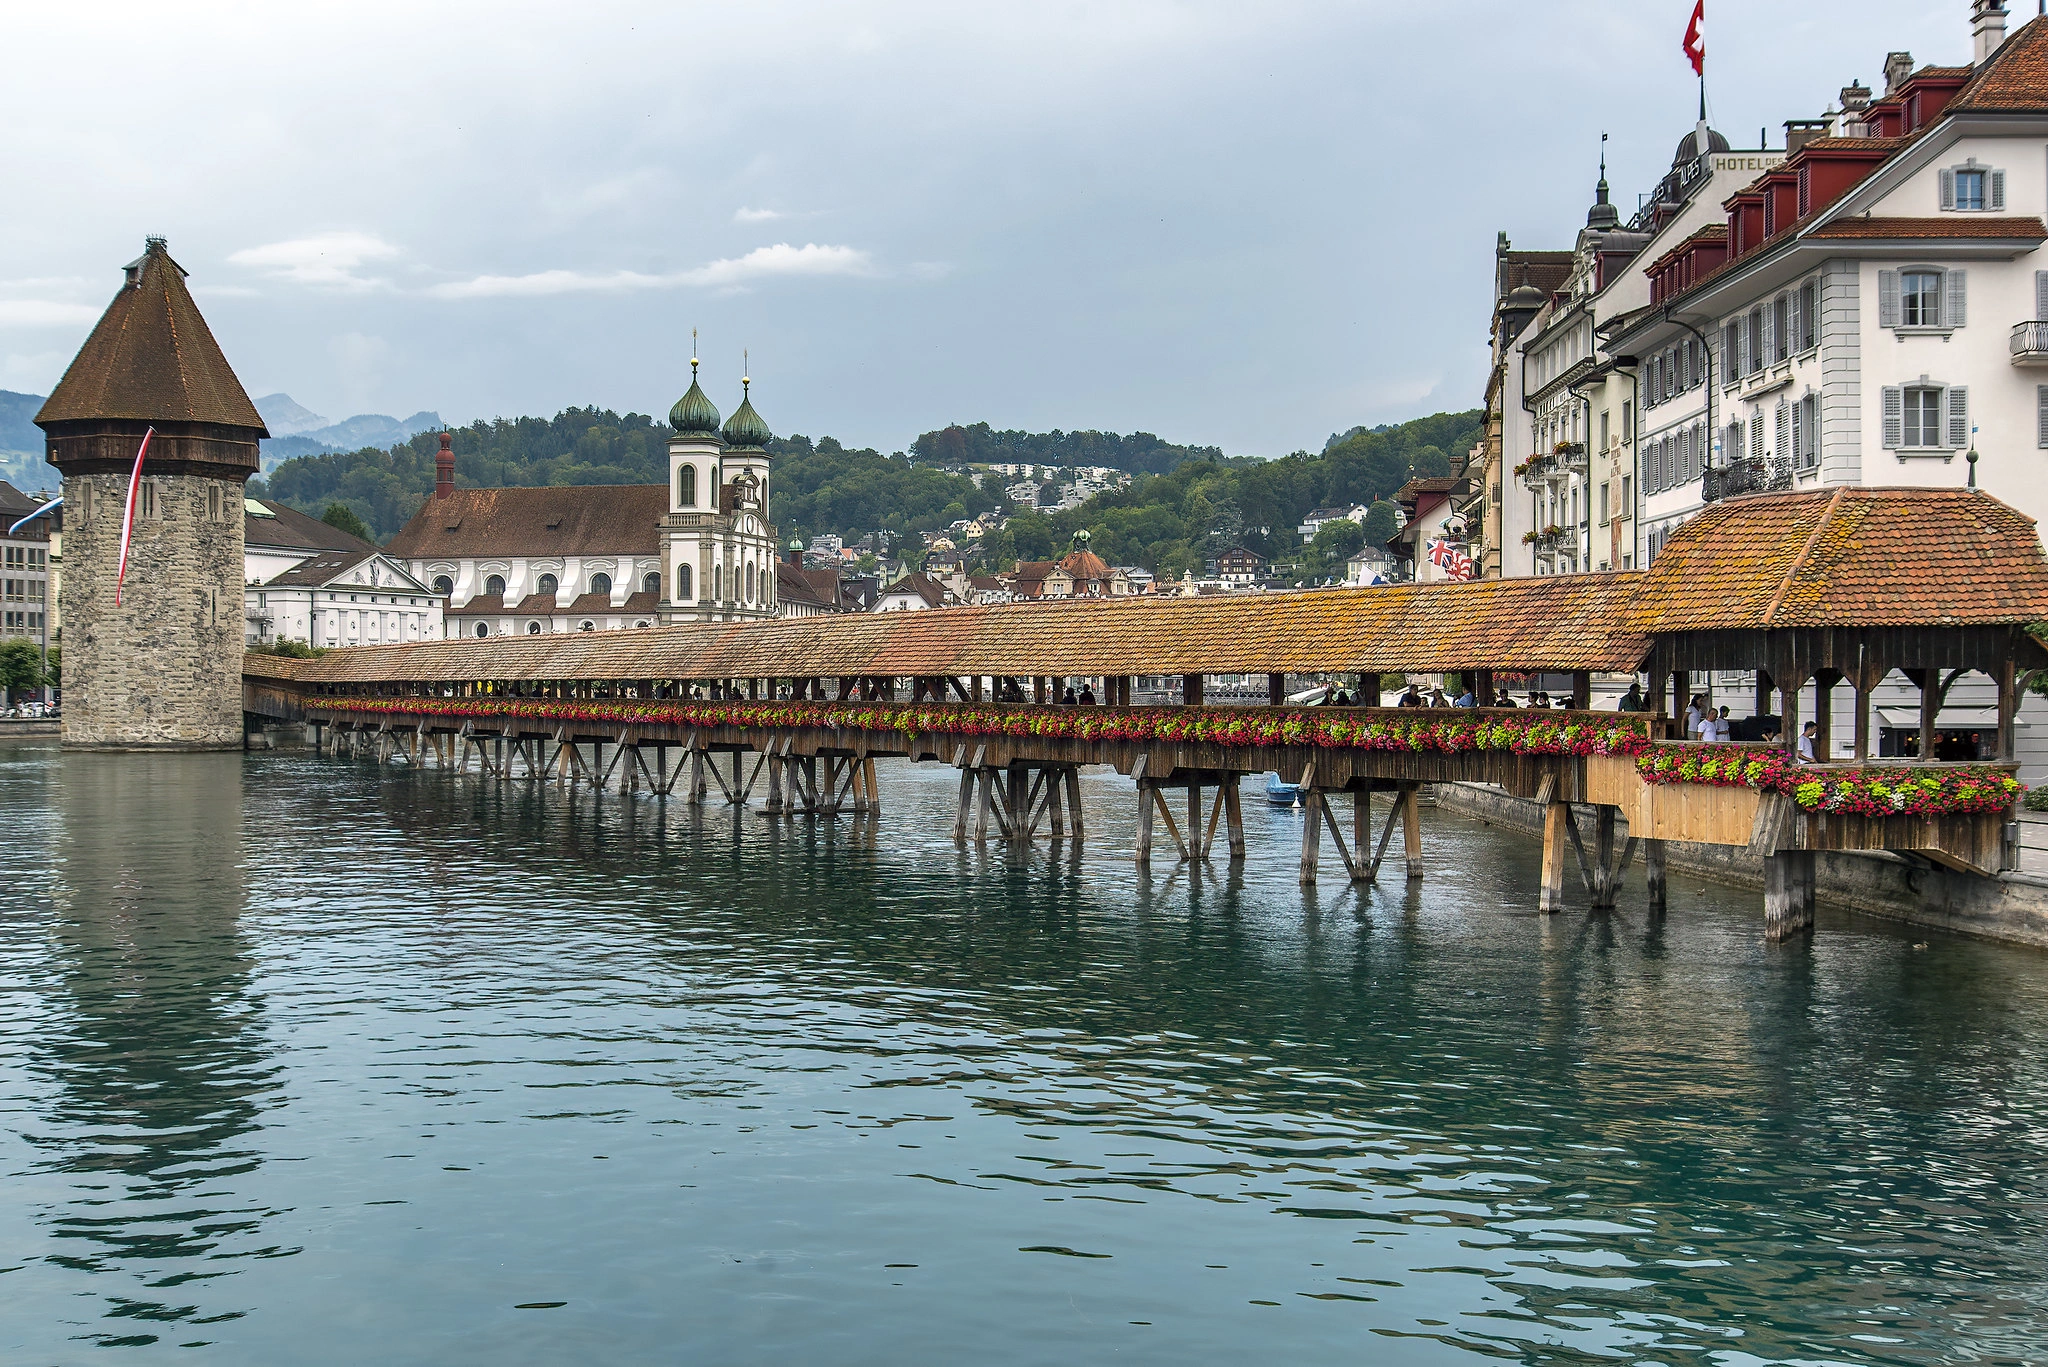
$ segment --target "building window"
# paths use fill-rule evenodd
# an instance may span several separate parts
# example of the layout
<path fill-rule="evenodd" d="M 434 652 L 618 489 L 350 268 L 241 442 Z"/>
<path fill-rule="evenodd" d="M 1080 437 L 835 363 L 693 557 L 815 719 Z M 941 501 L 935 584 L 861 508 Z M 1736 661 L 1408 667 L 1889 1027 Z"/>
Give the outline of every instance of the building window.
<path fill-rule="evenodd" d="M 692 566 L 680 562 L 675 570 L 676 601 L 687 601 L 692 598 L 693 580 Z"/>
<path fill-rule="evenodd" d="M 1966 274 L 1964 270 L 1930 267 L 1915 267 L 1902 270 L 1879 271 L 1880 326 L 1891 328 L 1956 328 L 1964 325 L 1966 309 Z"/>
<path fill-rule="evenodd" d="M 594 623 L 589 620 L 584 620 L 579 625 L 579 631 L 584 632 L 590 632 L 594 630 Z"/>
<path fill-rule="evenodd" d="M 1610 484 L 1603 481 L 1599 486 L 1598 504 L 1599 508 L 1599 525 L 1607 525 L 1610 519 Z"/>
<path fill-rule="evenodd" d="M 1624 399 L 1621 410 L 1621 438 L 1625 444 L 1633 441 L 1633 402 Z"/>
<path fill-rule="evenodd" d="M 1817 288 L 1815 280 L 1808 280 L 1802 284 L 1798 292 L 1799 334 L 1799 349 L 1803 351 L 1810 350 L 1817 344 Z"/>
<path fill-rule="evenodd" d="M 593 575 L 590 582 L 590 589 L 592 593 L 608 596 L 612 593 L 613 585 L 611 577 L 607 574 L 601 572 Z"/>
<path fill-rule="evenodd" d="M 478 622 L 474 629 L 474 634 L 478 637 L 485 637 L 489 635 L 489 627 L 487 623 L 482 622 Z"/>
<path fill-rule="evenodd" d="M 661 577 L 658 571 L 650 571 L 644 575 L 642 583 L 642 592 L 659 596 L 661 586 Z"/>
<path fill-rule="evenodd" d="M 505 592 L 506 582 L 502 575 L 492 574 L 486 579 L 484 591 L 486 595 L 502 596 Z"/>
<path fill-rule="evenodd" d="M 1632 476 L 1624 475 L 1622 481 L 1620 507 L 1618 511 L 1618 517 L 1628 517 L 1632 511 Z"/>
<path fill-rule="evenodd" d="M 530 621 L 526 629 L 528 635 L 533 635 L 542 634 L 543 629 L 542 624 L 538 621 Z"/>
<path fill-rule="evenodd" d="M 2000 211 L 2004 209 L 2004 171 L 1982 166 L 1972 158 L 1962 164 L 1939 172 L 1940 209 L 1968 212 Z"/>
<path fill-rule="evenodd" d="M 137 485 L 136 498 L 136 518 L 141 519 L 154 519 L 160 516 L 158 489 L 155 481 L 143 480 Z"/>
<path fill-rule="evenodd" d="M 435 577 L 433 581 L 433 589 L 435 593 L 444 596 L 451 596 L 454 588 L 454 583 L 451 577 L 444 574 Z"/>
<path fill-rule="evenodd" d="M 751 603 L 755 595 L 755 566 L 749 562 L 744 568 L 744 587 L 743 602 Z"/>
<path fill-rule="evenodd" d="M 697 472 L 695 466 L 686 464 L 678 467 L 677 499 L 679 507 L 692 508 L 697 507 Z"/>
<path fill-rule="evenodd" d="M 1789 322 L 1790 298 L 1786 295 L 1781 295 L 1774 301 L 1772 331 L 1775 341 L 1773 352 L 1774 359 L 1781 362 L 1788 359 L 1792 349 Z"/>
<path fill-rule="evenodd" d="M 721 601 L 725 598 L 724 591 L 722 565 L 714 564 L 713 601 Z"/>
<path fill-rule="evenodd" d="M 1903 401 L 1903 445 L 1909 448 L 1937 447 L 1940 443 L 1941 390 L 1929 387 L 1905 389 Z"/>
<path fill-rule="evenodd" d="M 539 578 L 536 585 L 536 592 L 542 595 L 553 596 L 557 594 L 559 586 L 557 576 L 550 574 L 542 574 Z"/>
<path fill-rule="evenodd" d="M 1909 271 L 1901 274 L 1901 323 L 1905 326 L 1939 326 L 1941 322 L 1941 274 L 1933 271 Z"/>

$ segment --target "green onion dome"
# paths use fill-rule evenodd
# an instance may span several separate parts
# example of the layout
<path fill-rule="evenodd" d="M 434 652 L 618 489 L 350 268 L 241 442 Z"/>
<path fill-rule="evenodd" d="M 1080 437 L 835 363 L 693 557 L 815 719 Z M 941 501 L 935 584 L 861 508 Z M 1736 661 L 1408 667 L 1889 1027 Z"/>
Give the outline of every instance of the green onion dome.
<path fill-rule="evenodd" d="M 772 431 L 754 408 L 746 394 L 751 380 L 743 377 L 743 402 L 725 423 L 722 434 L 730 448 L 761 450 L 773 437 Z"/>
<path fill-rule="evenodd" d="M 678 435 L 697 436 L 718 436 L 721 416 L 715 406 L 704 393 L 697 380 L 698 361 L 692 358 L 692 381 L 688 391 L 672 408 L 669 415 L 669 425 Z"/>

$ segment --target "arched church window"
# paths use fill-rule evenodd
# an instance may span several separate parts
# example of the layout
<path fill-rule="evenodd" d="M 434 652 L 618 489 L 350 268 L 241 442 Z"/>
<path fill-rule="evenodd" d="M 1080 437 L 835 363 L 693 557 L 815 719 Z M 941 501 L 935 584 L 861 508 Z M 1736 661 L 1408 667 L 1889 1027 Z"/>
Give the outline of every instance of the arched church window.
<path fill-rule="evenodd" d="M 593 575 L 591 579 L 591 592 L 608 596 L 612 593 L 613 582 L 609 574 L 600 572 Z"/>
<path fill-rule="evenodd" d="M 435 577 L 432 586 L 435 593 L 444 596 L 452 595 L 454 583 L 450 576 L 443 574 Z"/>
<path fill-rule="evenodd" d="M 714 564 L 713 601 L 721 601 L 724 596 L 722 565 Z"/>
<path fill-rule="evenodd" d="M 753 603 L 755 595 L 755 566 L 749 562 L 744 569 L 744 602 Z"/>
<path fill-rule="evenodd" d="M 679 507 L 697 507 L 697 472 L 695 466 L 686 464 L 678 467 L 678 478 L 677 501 Z"/>
<path fill-rule="evenodd" d="M 484 590 L 485 594 L 502 596 L 505 591 L 506 581 L 502 575 L 493 574 L 487 578 Z M 480 630 L 479 634 L 483 634 Z"/>
<path fill-rule="evenodd" d="M 679 563 L 676 569 L 675 586 L 676 584 L 675 596 L 677 601 L 688 601 L 693 595 L 693 577 L 692 568 L 688 565 Z"/>
<path fill-rule="evenodd" d="M 594 631 L 594 622 L 587 620 L 583 620 L 579 625 L 579 631 L 586 632 Z"/>
<path fill-rule="evenodd" d="M 643 577 L 642 586 L 642 592 L 659 595 L 661 587 L 661 577 L 658 571 L 650 571 Z"/>
<path fill-rule="evenodd" d="M 552 574 L 542 574 L 537 581 L 536 590 L 539 594 L 552 596 L 558 592 L 559 582 L 556 576 Z"/>
<path fill-rule="evenodd" d="M 541 634 L 543 629 L 541 623 L 537 621 L 530 621 L 526 629 L 528 635 L 534 635 Z"/>
<path fill-rule="evenodd" d="M 489 627 L 487 623 L 483 622 L 478 622 L 475 627 L 475 635 L 478 637 L 485 637 L 489 635 Z"/>

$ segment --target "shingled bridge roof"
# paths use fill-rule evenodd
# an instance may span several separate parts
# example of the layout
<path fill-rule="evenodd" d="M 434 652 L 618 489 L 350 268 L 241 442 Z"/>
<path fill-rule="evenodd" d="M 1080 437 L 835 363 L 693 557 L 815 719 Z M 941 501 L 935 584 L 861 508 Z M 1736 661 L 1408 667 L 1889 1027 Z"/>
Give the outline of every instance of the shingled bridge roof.
<path fill-rule="evenodd" d="M 1007 675 L 1144 675 L 1257 673 L 1635 671 L 1657 636 L 1677 632 L 1897 626 L 1968 627 L 2048 621 L 2048 562 L 2031 520 L 1975 490 L 1843 489 L 1762 495 L 1717 502 L 1674 532 L 1649 571 L 1190 598 L 1041 601 L 912 612 L 811 617 L 754 624 L 692 624 L 644 630 L 492 637 L 351 648 L 278 668 L 251 656 L 251 677 L 289 677 L 312 683 L 448 683 L 474 680 L 800 678 Z"/>

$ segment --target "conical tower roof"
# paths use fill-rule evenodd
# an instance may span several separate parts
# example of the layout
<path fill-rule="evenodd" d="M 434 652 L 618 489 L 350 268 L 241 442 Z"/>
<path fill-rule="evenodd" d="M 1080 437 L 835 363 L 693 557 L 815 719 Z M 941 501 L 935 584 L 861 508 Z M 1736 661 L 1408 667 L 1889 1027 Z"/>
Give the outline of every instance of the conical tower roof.
<path fill-rule="evenodd" d="M 267 438 L 262 418 L 242 387 L 187 290 L 184 270 L 169 256 L 163 239 L 149 238 L 143 257 L 125 267 L 127 279 L 34 420 L 40 425 L 85 420 L 123 419 L 150 422 L 188 422 L 245 428 Z"/>
<path fill-rule="evenodd" d="M 716 437 L 719 433 L 720 417 L 718 410 L 701 388 L 697 378 L 698 360 L 692 357 L 692 381 L 688 390 L 670 410 L 669 425 L 679 435 Z"/>
<path fill-rule="evenodd" d="M 772 431 L 754 408 L 748 395 L 751 378 L 743 378 L 743 402 L 726 422 L 722 434 L 729 447 L 759 450 L 774 438 Z"/>

